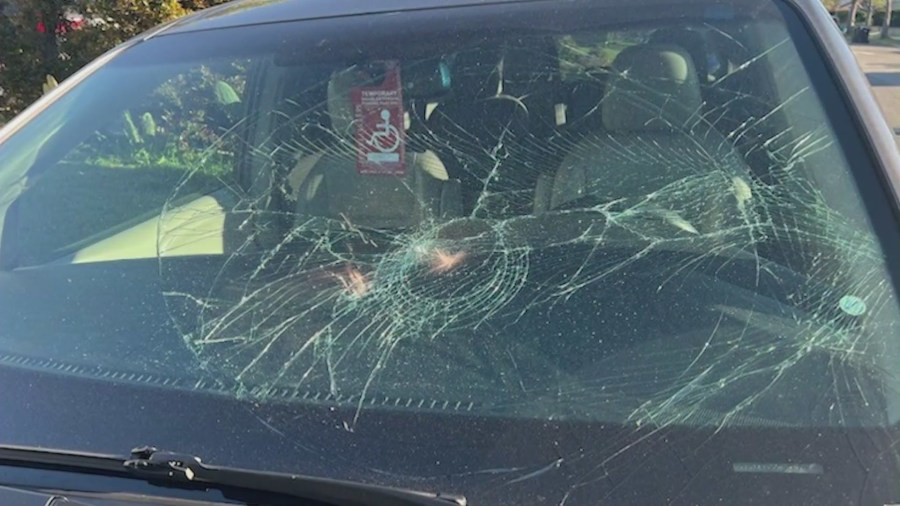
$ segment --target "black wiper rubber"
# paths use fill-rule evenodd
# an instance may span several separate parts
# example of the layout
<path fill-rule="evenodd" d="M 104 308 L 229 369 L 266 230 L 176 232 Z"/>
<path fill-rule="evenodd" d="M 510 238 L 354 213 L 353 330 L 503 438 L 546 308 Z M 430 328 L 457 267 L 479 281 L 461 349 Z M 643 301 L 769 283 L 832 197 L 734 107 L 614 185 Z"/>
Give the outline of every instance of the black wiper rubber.
<path fill-rule="evenodd" d="M 0 465 L 34 468 L 141 480 L 158 486 L 194 489 L 217 489 L 227 497 L 250 503 L 259 504 L 259 494 L 274 498 L 308 501 L 337 506 L 466 506 L 465 497 L 364 484 L 348 481 L 208 465 L 195 456 L 164 451 L 148 446 L 133 449 L 128 459 L 118 456 L 38 448 L 0 445 Z"/>

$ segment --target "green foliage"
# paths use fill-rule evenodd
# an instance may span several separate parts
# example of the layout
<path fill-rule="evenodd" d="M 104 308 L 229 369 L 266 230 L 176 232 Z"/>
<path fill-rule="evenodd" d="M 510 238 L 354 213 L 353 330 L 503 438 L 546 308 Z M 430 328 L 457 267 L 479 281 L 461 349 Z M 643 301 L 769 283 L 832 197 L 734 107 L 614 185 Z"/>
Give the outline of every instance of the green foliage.
<path fill-rule="evenodd" d="M 238 95 L 234 89 L 227 82 L 221 81 L 217 81 L 215 85 L 215 93 L 217 101 L 220 104 L 226 106 L 241 102 Z"/>
<path fill-rule="evenodd" d="M 157 130 L 157 126 L 155 120 L 153 116 L 150 112 L 145 112 L 141 117 L 142 128 L 144 135 L 148 137 L 152 137 L 156 136 Z"/>
<path fill-rule="evenodd" d="M 127 136 L 131 143 L 135 145 L 142 144 L 143 140 L 134 122 L 130 111 L 125 111 L 124 115 L 125 128 L 125 132 Z"/>
<path fill-rule="evenodd" d="M 0 0 L 0 126 L 60 81 L 114 46 L 150 28 L 193 11 L 220 3 L 226 0 L 20 0 L 15 17 L 4 15 L 4 0 Z M 233 155 L 221 137 L 222 131 L 235 119 L 227 113 L 229 106 L 240 102 L 238 90 L 243 91 L 244 66 L 234 64 L 218 69 L 200 68 L 171 80 L 158 89 L 144 104 L 122 114 L 120 128 L 104 133 L 97 133 L 68 157 L 68 161 L 110 168 L 142 168 L 151 167 L 181 169 L 199 168 L 203 173 L 214 175 L 223 174 L 230 170 Z M 52 26 L 65 26 L 66 12 L 76 12 L 86 19 L 81 28 L 53 31 Z M 41 33 L 36 26 L 45 19 L 51 30 Z M 210 110 L 211 105 L 222 110 Z"/>
<path fill-rule="evenodd" d="M 17 0 L 16 15 L 9 15 L 7 0 L 0 0 L 0 123 L 10 118 L 41 96 L 47 75 L 62 80 L 104 52 L 124 41 L 161 23 L 177 18 L 195 10 L 222 3 L 226 0 Z M 81 14 L 86 22 L 76 30 L 67 23 L 67 14 Z M 48 28 L 43 34 L 37 29 L 39 22 Z"/>
<path fill-rule="evenodd" d="M 194 171 L 211 176 L 225 176 L 233 167 L 234 149 L 228 132 L 238 119 L 241 94 L 244 90 L 247 61 L 235 61 L 192 68 L 176 75 L 160 85 L 154 92 L 122 114 L 119 124 L 106 126 L 83 143 L 66 159 L 66 163 L 116 169 L 145 169 L 149 167 Z"/>

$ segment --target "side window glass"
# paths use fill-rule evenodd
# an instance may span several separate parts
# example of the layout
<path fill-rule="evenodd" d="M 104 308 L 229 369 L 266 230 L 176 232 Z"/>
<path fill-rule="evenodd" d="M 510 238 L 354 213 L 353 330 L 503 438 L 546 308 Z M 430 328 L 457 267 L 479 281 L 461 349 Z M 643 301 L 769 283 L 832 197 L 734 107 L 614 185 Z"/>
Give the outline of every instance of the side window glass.
<path fill-rule="evenodd" d="M 234 133 L 242 115 L 247 63 L 241 60 L 178 70 L 150 91 L 143 100 L 111 113 L 88 135 L 56 163 L 29 174 L 29 189 L 16 201 L 16 249 L 14 263 L 19 266 L 32 265 L 67 258 L 77 261 L 93 261 L 156 256 L 159 252 L 156 242 L 158 221 L 163 209 L 178 209 L 225 186 L 233 174 L 237 147 Z M 179 202 L 170 201 L 177 187 Z M 205 252 L 187 248 L 184 254 Z M 141 226 L 147 233 L 138 233 Z"/>
<path fill-rule="evenodd" d="M 241 96 L 245 88 L 244 66 L 239 63 L 214 67 L 204 66 L 179 75 L 166 81 L 141 103 L 127 109 L 100 128 L 64 159 L 63 163 L 86 164 L 109 168 L 198 170 L 211 175 L 222 175 L 230 171 L 234 156 L 232 147 L 222 143 L 223 136 L 236 122 L 240 113 Z"/>

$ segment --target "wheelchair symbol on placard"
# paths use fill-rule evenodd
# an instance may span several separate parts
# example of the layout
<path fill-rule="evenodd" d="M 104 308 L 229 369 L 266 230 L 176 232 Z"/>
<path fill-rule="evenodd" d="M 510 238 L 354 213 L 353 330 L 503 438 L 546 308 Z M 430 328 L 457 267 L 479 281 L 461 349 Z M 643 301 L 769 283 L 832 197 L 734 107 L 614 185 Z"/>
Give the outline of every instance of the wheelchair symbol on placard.
<path fill-rule="evenodd" d="M 382 109 L 380 115 L 383 121 L 374 126 L 380 129 L 373 132 L 368 141 L 367 144 L 382 153 L 391 153 L 397 150 L 400 144 L 401 140 L 400 134 L 397 128 L 391 124 L 391 112 L 387 109 Z"/>

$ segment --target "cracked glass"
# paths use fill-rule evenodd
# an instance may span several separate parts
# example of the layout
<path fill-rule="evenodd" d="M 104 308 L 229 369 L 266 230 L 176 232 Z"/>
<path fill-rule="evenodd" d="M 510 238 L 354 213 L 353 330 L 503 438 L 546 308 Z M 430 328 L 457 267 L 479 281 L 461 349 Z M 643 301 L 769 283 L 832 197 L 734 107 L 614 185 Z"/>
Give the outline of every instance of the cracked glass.
<path fill-rule="evenodd" d="M 1 331 L 4 352 L 72 364 L 71 374 L 217 394 L 256 406 L 323 407 L 340 412 L 335 430 L 353 433 L 380 413 L 624 427 L 616 437 L 536 462 L 510 459 L 497 467 L 459 466 L 447 472 L 490 497 L 553 475 L 555 484 L 539 502 L 554 504 L 621 498 L 619 487 L 603 488 L 621 459 L 675 427 L 717 432 L 745 428 L 885 429 L 898 423 L 898 302 L 886 251 L 867 198 L 882 191 L 861 186 L 873 163 L 851 149 L 845 110 L 798 22 L 782 4 L 768 3 L 645 2 L 627 12 L 591 6 L 606 15 L 578 16 L 564 9 L 546 26 L 526 17 L 496 26 L 423 28 L 398 34 L 374 22 L 367 34 L 327 38 L 328 22 L 304 36 L 293 24 L 220 30 L 254 33 L 253 43 L 200 44 L 176 56 L 165 50 L 189 33 L 153 39 L 103 67 L 1 145 L 4 223 L 0 261 L 9 272 L 97 268 L 109 275 L 143 264 L 155 282 L 127 289 L 161 302 L 148 325 L 164 328 L 176 338 L 142 343 L 143 364 L 122 364 L 112 352 L 61 349 L 52 345 L 66 325 L 48 325 L 45 347 Z M 827 465 L 776 459 L 733 463 L 733 473 L 819 475 Z M 411 483 L 385 458 L 372 481 Z M 288 424 L 260 416 L 258 420 L 281 435 Z"/>

